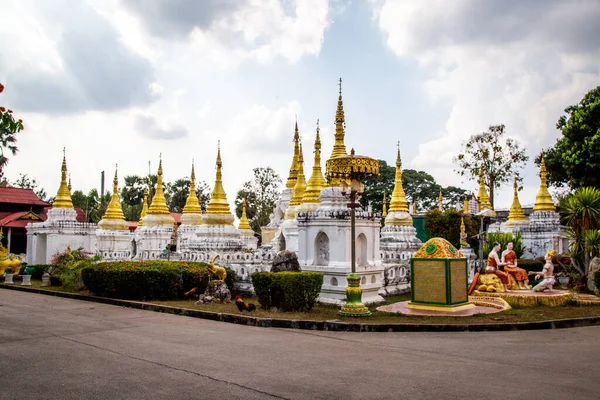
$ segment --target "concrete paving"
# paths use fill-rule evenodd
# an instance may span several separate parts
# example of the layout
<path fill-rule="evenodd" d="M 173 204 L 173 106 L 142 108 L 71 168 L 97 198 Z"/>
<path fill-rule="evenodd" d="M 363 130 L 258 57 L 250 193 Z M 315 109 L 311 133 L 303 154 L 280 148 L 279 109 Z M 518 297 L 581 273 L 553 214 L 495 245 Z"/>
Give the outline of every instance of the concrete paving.
<path fill-rule="evenodd" d="M 600 327 L 593 327 L 543 331 L 439 333 L 363 333 L 307 331 L 251 327 L 8 290 L 0 290 L 0 399 L 263 399 L 274 398 L 297 399 L 533 399 L 564 398 L 591 399 L 599 397 Z"/>

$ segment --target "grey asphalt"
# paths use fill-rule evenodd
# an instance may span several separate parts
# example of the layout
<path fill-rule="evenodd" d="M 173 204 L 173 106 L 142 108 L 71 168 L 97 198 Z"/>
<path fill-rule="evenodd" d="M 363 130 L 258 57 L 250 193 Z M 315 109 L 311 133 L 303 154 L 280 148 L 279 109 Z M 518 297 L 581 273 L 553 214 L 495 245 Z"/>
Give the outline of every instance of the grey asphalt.
<path fill-rule="evenodd" d="M 307 331 L 251 327 L 8 290 L 0 290 L 0 399 L 260 399 L 265 398 L 308 399 L 549 399 L 597 399 L 600 395 L 600 327 L 536 331 L 441 333 L 364 333 Z"/>

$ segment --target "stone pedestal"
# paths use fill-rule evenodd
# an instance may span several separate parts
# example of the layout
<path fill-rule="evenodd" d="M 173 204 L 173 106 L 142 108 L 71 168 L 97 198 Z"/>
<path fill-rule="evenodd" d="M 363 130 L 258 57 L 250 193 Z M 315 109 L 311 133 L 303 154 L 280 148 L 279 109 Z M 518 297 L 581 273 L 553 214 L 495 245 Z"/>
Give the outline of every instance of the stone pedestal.
<path fill-rule="evenodd" d="M 231 303 L 231 293 L 224 281 L 215 280 L 217 281 L 210 281 L 203 295 L 202 294 L 196 304 L 209 303 Z"/>
<path fill-rule="evenodd" d="M 14 274 L 6 274 L 5 272 L 4 277 L 5 277 L 4 284 L 14 284 L 13 279 Z"/>
<path fill-rule="evenodd" d="M 22 286 L 31 286 L 31 275 L 22 275 Z"/>

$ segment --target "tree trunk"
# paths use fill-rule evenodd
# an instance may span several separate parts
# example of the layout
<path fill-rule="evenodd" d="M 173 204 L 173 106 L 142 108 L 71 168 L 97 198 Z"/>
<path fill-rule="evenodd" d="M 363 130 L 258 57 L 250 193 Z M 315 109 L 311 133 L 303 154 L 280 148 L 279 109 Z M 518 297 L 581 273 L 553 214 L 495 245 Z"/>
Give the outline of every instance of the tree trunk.
<path fill-rule="evenodd" d="M 492 205 L 492 209 L 494 209 L 494 190 L 495 180 L 494 180 L 490 178 L 489 183 L 489 194 L 490 204 Z"/>

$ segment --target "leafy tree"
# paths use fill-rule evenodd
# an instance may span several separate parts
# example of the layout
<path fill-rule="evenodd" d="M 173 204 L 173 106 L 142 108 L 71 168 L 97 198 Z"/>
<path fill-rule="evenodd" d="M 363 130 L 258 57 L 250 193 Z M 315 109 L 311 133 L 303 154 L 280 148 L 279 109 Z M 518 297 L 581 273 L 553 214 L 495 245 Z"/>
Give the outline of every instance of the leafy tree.
<path fill-rule="evenodd" d="M 395 166 L 389 166 L 385 160 L 379 160 L 379 176 L 374 176 L 366 178 L 363 183 L 365 188 L 360 200 L 361 206 L 366 209 L 370 203 L 374 212 L 382 212 L 383 193 L 386 192 L 388 203 L 395 184 Z"/>
<path fill-rule="evenodd" d="M 245 182 L 242 189 L 236 194 L 235 204 L 236 214 L 240 219 L 242 212 L 242 202 L 246 198 L 247 211 L 247 215 L 250 225 L 255 232 L 259 232 L 261 227 L 268 224 L 270 215 L 281 192 L 282 181 L 279 175 L 270 167 L 253 168 L 254 178 L 250 181 Z"/>
<path fill-rule="evenodd" d="M 548 173 L 548 182 L 554 185 L 568 183 L 574 189 L 586 186 L 600 188 L 600 85 L 587 93 L 578 104 L 569 106 L 564 110 L 567 115 L 562 115 L 559 119 L 556 127 L 562 131 L 562 137 L 558 139 L 554 146 L 544 151 L 536 157 L 535 163 L 540 165 L 542 155 L 544 156 Z"/>
<path fill-rule="evenodd" d="M 27 174 L 20 173 L 18 179 L 10 184 L 10 186 L 27 189 L 32 189 L 39 198 L 44 201 L 46 200 L 47 194 L 43 188 L 39 186 L 36 178 L 30 179 Z"/>
<path fill-rule="evenodd" d="M 442 213 L 437 209 L 434 208 L 425 214 L 425 227 L 428 232 L 430 237 L 440 237 L 445 239 L 452 243 L 456 248 L 460 248 L 460 231 L 462 211 L 458 211 L 454 209 L 448 209 Z M 481 221 L 480 216 L 472 215 L 464 215 L 465 230 L 468 236 L 467 243 L 477 251 L 479 244 L 478 240 L 476 236 L 479 232 Z"/>
<path fill-rule="evenodd" d="M 494 206 L 494 191 L 505 183 L 511 182 L 514 176 L 519 181 L 523 181 L 517 171 L 523 168 L 525 163 L 529 158 L 519 142 L 505 136 L 505 126 L 501 124 L 496 126 L 490 126 L 489 131 L 473 135 L 469 139 L 464 145 L 463 151 L 453 161 L 460 167 L 456 172 L 471 179 L 478 180 L 481 167 L 483 169 L 484 183 L 489 191 L 490 203 Z"/>
<path fill-rule="evenodd" d="M 121 190 L 121 202 L 125 216 L 128 221 L 138 221 L 141 213 L 144 190 L 146 186 L 144 178 L 134 175 L 130 175 L 124 177 L 124 184 Z"/>
<path fill-rule="evenodd" d="M 16 134 L 24 129 L 23 122 L 21 119 L 16 120 L 11 109 L 7 109 L 3 106 L 0 106 L 0 178 L 2 178 L 4 173 L 4 169 L 8 163 L 7 152 L 15 156 L 18 151 L 16 144 L 17 140 Z M 0 93 L 2 93 L 5 87 L 0 82 Z"/>
<path fill-rule="evenodd" d="M 171 196 L 169 203 L 168 202 L 169 210 L 172 212 L 181 213 L 186 203 L 190 190 L 191 180 L 186 177 L 186 178 L 176 180 L 176 181 L 170 184 Z"/>
<path fill-rule="evenodd" d="M 98 192 L 96 189 L 92 189 L 86 196 L 82 191 L 78 190 L 74 191 L 71 196 L 73 206 L 81 208 L 84 212 L 88 221 L 95 222 L 99 222 L 102 218 L 109 202 L 111 198 L 111 193 L 107 192 L 104 196 L 104 203 L 102 206 Z"/>

